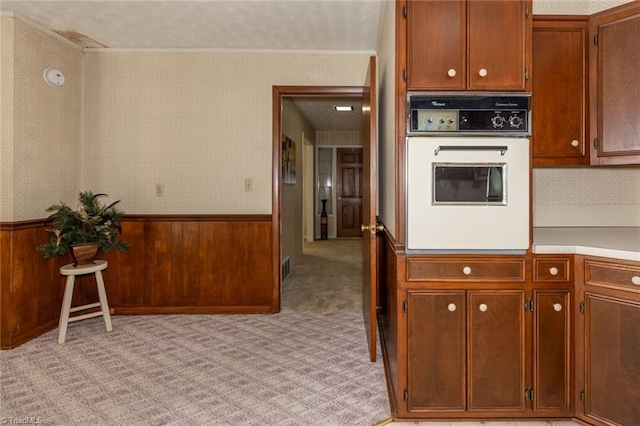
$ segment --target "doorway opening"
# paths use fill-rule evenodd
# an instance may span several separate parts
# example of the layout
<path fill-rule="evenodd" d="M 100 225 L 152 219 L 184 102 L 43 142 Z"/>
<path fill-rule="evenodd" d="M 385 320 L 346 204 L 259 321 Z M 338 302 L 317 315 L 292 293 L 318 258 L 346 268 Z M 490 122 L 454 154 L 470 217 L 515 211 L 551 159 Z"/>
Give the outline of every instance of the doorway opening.
<path fill-rule="evenodd" d="M 338 234 L 338 215 L 336 209 L 343 193 L 351 198 L 354 186 L 358 186 L 358 191 L 362 192 L 357 168 L 345 162 L 345 176 L 337 177 L 338 150 L 362 150 L 361 118 L 356 127 L 346 130 L 317 128 L 305 114 L 312 103 L 333 102 L 337 99 L 350 100 L 361 111 L 363 87 L 284 87 L 280 86 L 273 89 L 273 156 L 274 160 L 273 187 L 273 234 L 274 272 L 279 275 L 284 260 L 288 259 L 292 272 L 305 253 L 305 244 L 312 253 L 316 248 L 332 250 L 330 243 L 343 236 Z M 328 186 L 320 187 L 318 159 L 318 149 L 330 148 L 332 155 L 332 179 Z M 360 239 L 361 212 L 351 204 L 352 200 L 346 199 L 345 210 L 351 215 L 344 219 L 352 233 L 349 237 Z M 321 240 L 320 218 L 323 198 L 328 200 L 330 237 L 324 246 L 312 246 L 326 242 Z M 279 284 L 274 300 L 280 301 L 282 290 L 282 276 L 274 277 Z M 291 179 L 292 164 L 288 164 L 288 170 L 283 170 L 283 158 L 293 164 L 295 179 Z M 338 180 L 349 186 L 347 192 L 336 186 Z M 351 242 L 361 258 L 362 244 Z M 286 153 L 282 146 L 283 141 L 293 149 Z M 332 249 L 337 253 L 345 249 L 338 245 Z M 279 311 L 281 306 L 274 306 L 274 312 Z M 358 235 L 354 234 L 357 225 Z"/>

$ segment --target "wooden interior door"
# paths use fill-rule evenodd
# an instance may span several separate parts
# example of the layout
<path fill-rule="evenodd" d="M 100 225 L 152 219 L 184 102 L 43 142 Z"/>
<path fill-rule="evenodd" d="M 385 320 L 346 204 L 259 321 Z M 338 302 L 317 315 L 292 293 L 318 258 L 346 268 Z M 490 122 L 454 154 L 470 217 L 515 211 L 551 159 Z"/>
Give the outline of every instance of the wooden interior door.
<path fill-rule="evenodd" d="M 362 181 L 363 187 L 362 196 L 362 222 L 367 225 L 367 230 L 362 230 L 363 255 L 363 314 L 371 361 L 376 362 L 376 343 L 377 329 L 376 324 L 378 300 L 377 265 L 376 203 L 377 187 L 377 94 L 376 71 L 376 59 L 373 55 L 370 60 L 363 93 L 363 152 Z"/>
<path fill-rule="evenodd" d="M 336 234 L 338 238 L 343 237 L 360 237 L 362 233 L 361 229 L 362 221 L 362 148 L 337 148 L 336 174 L 337 218 L 337 229 Z"/>

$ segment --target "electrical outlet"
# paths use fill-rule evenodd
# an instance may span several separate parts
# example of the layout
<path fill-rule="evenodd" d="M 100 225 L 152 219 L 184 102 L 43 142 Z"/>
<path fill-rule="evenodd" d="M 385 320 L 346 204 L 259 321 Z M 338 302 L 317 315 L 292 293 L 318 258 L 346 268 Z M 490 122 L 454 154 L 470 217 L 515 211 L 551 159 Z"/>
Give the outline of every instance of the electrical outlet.
<path fill-rule="evenodd" d="M 165 185 L 162 183 L 157 183 L 155 189 L 156 187 L 156 196 L 161 197 L 163 197 L 165 194 Z"/>
<path fill-rule="evenodd" d="M 247 191 L 253 191 L 253 183 L 251 178 L 245 178 L 244 181 L 244 190 Z"/>

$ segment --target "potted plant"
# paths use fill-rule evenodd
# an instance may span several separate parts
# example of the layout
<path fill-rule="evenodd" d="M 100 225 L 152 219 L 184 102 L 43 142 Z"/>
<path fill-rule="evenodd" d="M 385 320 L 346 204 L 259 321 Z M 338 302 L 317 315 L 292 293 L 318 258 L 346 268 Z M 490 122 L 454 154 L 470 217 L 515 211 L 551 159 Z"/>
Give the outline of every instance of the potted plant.
<path fill-rule="evenodd" d="M 75 211 L 63 202 L 59 204 L 50 206 L 46 211 L 55 212 L 46 219 L 46 229 L 50 234 L 50 240 L 38 248 L 45 258 L 57 255 L 64 255 L 71 251 L 76 265 L 83 263 L 91 263 L 98 250 L 107 253 L 114 250 L 127 251 L 129 246 L 119 238 L 122 231 L 120 222 L 123 212 L 115 207 L 121 200 L 113 202 L 107 206 L 98 198 L 106 196 L 106 194 L 94 194 L 90 191 L 79 192 L 79 203 Z M 88 251 L 88 258 L 81 256 Z"/>

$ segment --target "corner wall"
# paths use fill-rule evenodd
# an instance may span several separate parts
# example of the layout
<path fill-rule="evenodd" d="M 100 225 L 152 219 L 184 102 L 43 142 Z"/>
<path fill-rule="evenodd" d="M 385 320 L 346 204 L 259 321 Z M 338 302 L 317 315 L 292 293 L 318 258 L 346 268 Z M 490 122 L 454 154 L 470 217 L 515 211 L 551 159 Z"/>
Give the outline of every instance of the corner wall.
<path fill-rule="evenodd" d="M 71 202 L 77 199 L 79 183 L 82 106 L 82 52 L 15 18 L 3 17 L 0 21 L 2 28 L 2 190 L 0 217 L 1 222 L 25 220 L 46 217 L 45 207 L 63 200 Z M 57 68 L 65 74 L 65 84 L 60 87 L 51 87 L 43 80 L 43 71 L 47 68 Z"/>

